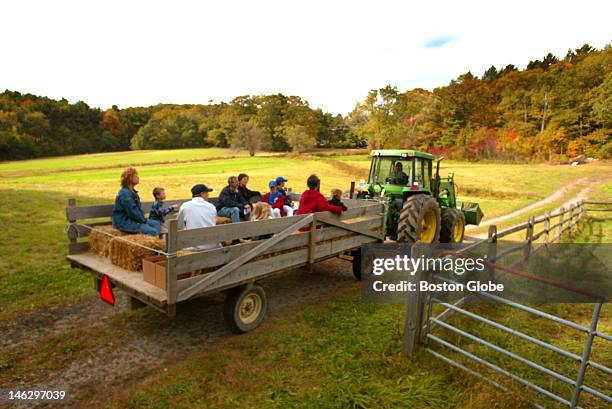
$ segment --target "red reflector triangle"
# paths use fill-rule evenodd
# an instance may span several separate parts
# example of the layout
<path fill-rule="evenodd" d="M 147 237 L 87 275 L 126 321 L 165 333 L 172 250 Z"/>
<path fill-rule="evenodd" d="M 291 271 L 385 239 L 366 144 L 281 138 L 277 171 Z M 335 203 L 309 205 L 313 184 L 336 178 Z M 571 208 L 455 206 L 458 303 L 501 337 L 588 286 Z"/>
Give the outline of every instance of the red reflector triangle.
<path fill-rule="evenodd" d="M 102 279 L 102 281 L 100 289 L 100 296 L 101 300 L 109 304 L 114 306 L 115 303 L 115 299 L 108 276 L 104 275 Z"/>

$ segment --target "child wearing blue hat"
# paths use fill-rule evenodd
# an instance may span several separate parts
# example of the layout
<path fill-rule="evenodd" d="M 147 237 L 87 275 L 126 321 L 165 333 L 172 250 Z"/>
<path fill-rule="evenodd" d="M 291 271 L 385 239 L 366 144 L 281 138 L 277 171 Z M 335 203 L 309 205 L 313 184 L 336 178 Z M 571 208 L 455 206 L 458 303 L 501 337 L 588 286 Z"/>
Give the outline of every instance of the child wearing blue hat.
<path fill-rule="evenodd" d="M 271 207 L 271 211 L 272 217 L 277 218 L 287 214 L 282 210 L 285 204 L 285 197 L 278 189 L 276 180 L 270 180 L 269 185 L 270 191 L 264 195 L 262 200 L 266 203 Z"/>
<path fill-rule="evenodd" d="M 286 182 L 289 180 L 282 176 L 278 176 L 275 181 L 277 185 L 277 190 L 283 195 L 284 199 L 284 204 L 282 208 L 284 214 L 288 216 L 293 216 L 294 212 L 294 206 L 284 187 Z"/>

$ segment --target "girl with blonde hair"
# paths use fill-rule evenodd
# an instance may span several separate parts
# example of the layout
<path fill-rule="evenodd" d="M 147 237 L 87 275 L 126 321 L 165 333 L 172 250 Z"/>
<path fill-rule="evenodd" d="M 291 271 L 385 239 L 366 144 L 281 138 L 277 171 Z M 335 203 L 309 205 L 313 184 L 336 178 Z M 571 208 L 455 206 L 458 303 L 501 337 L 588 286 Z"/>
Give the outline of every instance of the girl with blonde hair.
<path fill-rule="evenodd" d="M 267 203 L 263 202 L 258 202 L 254 204 L 252 219 L 253 221 L 262 220 L 266 220 L 272 218 L 270 206 Z"/>

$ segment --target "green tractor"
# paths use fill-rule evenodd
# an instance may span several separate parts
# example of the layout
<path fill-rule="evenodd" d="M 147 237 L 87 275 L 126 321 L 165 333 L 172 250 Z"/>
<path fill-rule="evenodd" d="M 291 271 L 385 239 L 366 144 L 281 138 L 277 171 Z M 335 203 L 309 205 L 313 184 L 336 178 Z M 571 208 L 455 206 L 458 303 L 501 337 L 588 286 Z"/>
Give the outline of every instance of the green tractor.
<path fill-rule="evenodd" d="M 398 242 L 419 243 L 459 243 L 463 241 L 466 224 L 478 225 L 484 215 L 477 203 L 462 202 L 461 209 L 457 208 L 456 189 L 452 172 L 447 178 L 440 178 L 439 170 L 441 158 L 436 161 L 435 175 L 432 176 L 432 166 L 435 159 L 434 155 L 414 150 L 375 150 L 371 152 L 372 158 L 368 183 L 362 183 L 357 198 L 385 200 L 388 204 L 385 228 L 387 237 Z"/>

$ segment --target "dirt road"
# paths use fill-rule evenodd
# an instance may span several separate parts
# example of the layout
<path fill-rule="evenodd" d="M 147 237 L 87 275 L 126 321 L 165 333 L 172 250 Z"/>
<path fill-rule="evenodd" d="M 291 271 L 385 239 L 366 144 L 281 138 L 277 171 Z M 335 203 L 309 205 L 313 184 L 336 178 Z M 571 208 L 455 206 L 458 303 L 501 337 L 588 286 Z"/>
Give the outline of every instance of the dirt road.
<path fill-rule="evenodd" d="M 477 226 L 470 225 L 466 227 L 466 231 L 472 230 L 481 227 L 496 224 L 510 219 L 523 214 L 527 214 L 536 209 L 547 204 L 552 203 L 561 199 L 571 190 L 578 186 L 584 185 L 592 179 L 588 177 L 583 177 L 563 186 L 552 194 L 543 199 L 512 212 L 501 215 L 490 219 L 486 219 Z"/>
<path fill-rule="evenodd" d="M 500 216 L 485 220 L 478 226 L 466 226 L 466 235 L 471 230 L 503 222 L 514 218 L 521 215 L 525 215 L 525 221 L 529 215 L 544 213 L 542 212 L 538 213 L 537 209 L 545 205 L 561 200 L 572 190 L 576 188 L 582 187 L 578 193 L 565 200 L 561 205 L 550 212 L 554 213 L 563 207 L 567 208 L 571 205 L 588 198 L 591 193 L 603 180 L 602 178 L 587 177 L 583 177 L 572 182 L 562 187 L 549 196 L 537 202 L 512 212 Z M 470 239 L 483 239 L 487 237 L 487 233 L 481 233 L 477 234 L 470 234 Z M 511 228 L 511 225 L 506 228 Z"/>

